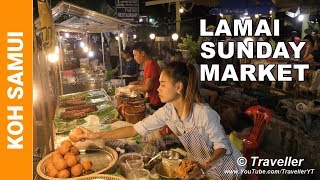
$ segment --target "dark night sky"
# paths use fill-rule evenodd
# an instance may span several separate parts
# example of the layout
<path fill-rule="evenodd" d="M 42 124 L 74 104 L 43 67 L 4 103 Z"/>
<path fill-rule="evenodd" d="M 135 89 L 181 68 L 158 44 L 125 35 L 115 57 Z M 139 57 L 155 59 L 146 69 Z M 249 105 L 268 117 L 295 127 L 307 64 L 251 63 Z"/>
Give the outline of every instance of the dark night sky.
<path fill-rule="evenodd" d="M 168 12 L 168 4 L 152 6 L 145 6 L 145 0 L 140 0 L 140 15 L 153 16 L 159 24 L 156 25 L 164 27 L 168 27 L 169 31 L 168 33 L 175 31 L 175 5 L 173 4 L 170 5 L 170 12 Z M 181 16 L 181 34 L 184 35 L 185 33 L 197 35 L 199 31 L 199 18 L 206 18 L 209 23 L 212 24 L 215 22 L 215 17 L 209 14 L 209 7 L 195 5 L 191 11 L 187 13 L 183 13 Z M 95 11 L 100 12 L 102 11 L 102 7 L 106 7 L 106 3 L 115 10 L 115 1 L 113 0 L 110 1 L 106 0 L 64 0 L 66 1 Z M 37 0 L 33 0 L 34 4 L 34 17 L 38 17 Z M 62 0 L 51 0 L 52 7 L 53 7 Z M 190 7 L 191 3 L 186 4 L 186 8 Z M 159 34 L 165 33 L 160 30 Z M 157 28 L 160 29 L 162 28 Z"/>

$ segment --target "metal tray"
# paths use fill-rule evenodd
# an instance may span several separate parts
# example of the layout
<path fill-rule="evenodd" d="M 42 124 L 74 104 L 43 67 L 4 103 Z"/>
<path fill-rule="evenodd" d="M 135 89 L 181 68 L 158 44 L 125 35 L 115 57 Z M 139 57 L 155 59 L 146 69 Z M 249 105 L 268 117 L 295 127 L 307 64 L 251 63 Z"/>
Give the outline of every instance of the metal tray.
<path fill-rule="evenodd" d="M 66 178 L 64 179 L 76 180 L 81 179 L 90 175 L 95 174 L 100 174 L 106 172 L 107 172 L 112 169 L 115 165 L 118 159 L 118 155 L 116 151 L 113 149 L 109 147 L 105 147 L 104 149 L 96 149 L 80 150 L 80 155 L 81 161 L 86 160 L 91 160 L 92 162 L 92 173 L 87 175 L 71 178 Z M 50 154 L 46 156 L 38 163 L 37 168 L 37 173 L 43 178 L 49 180 L 57 180 L 60 178 L 53 178 L 46 175 L 45 170 L 45 166 L 47 162 L 47 160 L 51 157 L 52 153 L 50 153 Z"/>

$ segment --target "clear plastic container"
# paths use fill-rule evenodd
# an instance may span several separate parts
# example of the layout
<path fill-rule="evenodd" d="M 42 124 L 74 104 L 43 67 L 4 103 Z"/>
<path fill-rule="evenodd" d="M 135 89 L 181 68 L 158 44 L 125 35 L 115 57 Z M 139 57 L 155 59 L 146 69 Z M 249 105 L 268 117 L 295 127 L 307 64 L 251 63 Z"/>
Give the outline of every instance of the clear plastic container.
<path fill-rule="evenodd" d="M 130 172 L 129 175 L 128 179 L 131 180 L 149 180 L 150 178 L 150 172 L 148 170 L 144 169 L 135 169 L 135 170 Z"/>
<path fill-rule="evenodd" d="M 128 153 L 121 155 L 119 159 L 119 166 L 121 175 L 122 175 L 127 178 L 128 178 L 129 173 L 134 170 L 139 169 L 143 169 L 144 166 L 143 159 L 142 155 L 137 153 Z"/>

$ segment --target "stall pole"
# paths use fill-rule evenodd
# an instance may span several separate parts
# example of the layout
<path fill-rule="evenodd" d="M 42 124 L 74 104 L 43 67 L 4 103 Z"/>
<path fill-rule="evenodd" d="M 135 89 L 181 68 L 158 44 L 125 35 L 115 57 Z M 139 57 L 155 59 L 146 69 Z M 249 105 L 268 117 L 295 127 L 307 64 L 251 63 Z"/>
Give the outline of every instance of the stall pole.
<path fill-rule="evenodd" d="M 104 50 L 104 40 L 103 33 L 101 33 L 101 39 L 102 47 L 101 45 L 102 49 L 102 54 L 103 62 L 103 66 L 105 69 L 105 63 Z"/>
<path fill-rule="evenodd" d="M 122 86 L 125 86 L 125 84 L 123 84 L 123 77 L 122 74 L 123 76 L 122 72 L 123 74 L 122 69 L 122 65 L 121 50 L 121 46 L 120 39 L 121 41 L 120 34 L 120 28 L 118 28 L 118 36 L 119 38 L 118 43 L 119 55 L 120 69 L 121 82 Z"/>
<path fill-rule="evenodd" d="M 180 32 L 180 28 L 181 18 L 179 10 L 180 10 L 181 4 L 180 6 L 180 1 L 177 1 L 175 5 L 176 7 L 176 33 L 179 34 Z"/>
<path fill-rule="evenodd" d="M 62 53 L 63 53 L 61 42 L 62 39 L 60 39 L 60 30 L 58 33 L 58 38 L 57 38 L 59 46 L 60 52 L 59 51 L 60 58 L 58 64 L 58 68 L 60 85 L 60 91 L 59 95 L 63 95 L 63 85 L 62 81 L 63 65 L 63 57 Z"/>

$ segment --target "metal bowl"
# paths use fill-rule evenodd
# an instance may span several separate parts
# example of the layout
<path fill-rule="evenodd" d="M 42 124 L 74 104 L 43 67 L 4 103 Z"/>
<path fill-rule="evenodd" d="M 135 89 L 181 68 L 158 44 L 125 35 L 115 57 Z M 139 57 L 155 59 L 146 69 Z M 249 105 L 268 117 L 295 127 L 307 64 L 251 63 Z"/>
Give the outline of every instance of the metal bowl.
<path fill-rule="evenodd" d="M 75 70 L 75 72 L 77 75 L 84 74 L 91 74 L 92 72 L 92 71 L 86 68 L 79 68 Z"/>
<path fill-rule="evenodd" d="M 155 166 L 155 170 L 159 176 L 163 179 L 178 179 L 180 178 L 176 175 L 175 171 L 179 166 L 182 162 L 182 160 L 178 159 L 177 160 L 163 161 L 159 163 Z"/>
<path fill-rule="evenodd" d="M 179 159 L 183 159 L 184 157 L 177 152 L 170 150 L 166 151 L 162 151 L 161 153 L 161 156 L 159 156 L 163 159 L 171 159 L 169 160 L 175 159 L 175 160 Z"/>

